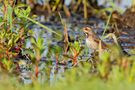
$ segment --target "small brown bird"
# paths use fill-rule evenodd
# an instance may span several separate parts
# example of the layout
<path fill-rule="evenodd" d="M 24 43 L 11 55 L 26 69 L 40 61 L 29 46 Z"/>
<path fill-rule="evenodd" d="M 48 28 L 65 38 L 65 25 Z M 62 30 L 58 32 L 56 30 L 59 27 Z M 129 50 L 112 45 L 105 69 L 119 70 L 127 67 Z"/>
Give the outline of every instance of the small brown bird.
<path fill-rule="evenodd" d="M 101 49 L 104 50 L 108 49 L 109 47 L 109 45 L 104 43 L 95 33 L 92 29 L 93 28 L 88 27 L 84 27 L 83 30 L 83 31 L 86 35 L 86 44 L 87 46 L 95 51 L 99 50 L 100 48 L 99 47 L 101 43 Z M 123 55 L 127 55 L 130 56 L 123 48 L 120 44 L 120 42 L 115 43 L 117 42 L 114 43 L 121 49 L 121 50 L 123 54 Z"/>
<path fill-rule="evenodd" d="M 90 48 L 94 50 L 99 50 L 99 45 L 101 42 L 101 47 L 102 49 L 106 49 L 107 47 L 107 46 L 95 33 L 92 29 L 93 28 L 88 27 L 84 27 L 83 30 L 83 31 L 86 35 L 86 45 Z"/>

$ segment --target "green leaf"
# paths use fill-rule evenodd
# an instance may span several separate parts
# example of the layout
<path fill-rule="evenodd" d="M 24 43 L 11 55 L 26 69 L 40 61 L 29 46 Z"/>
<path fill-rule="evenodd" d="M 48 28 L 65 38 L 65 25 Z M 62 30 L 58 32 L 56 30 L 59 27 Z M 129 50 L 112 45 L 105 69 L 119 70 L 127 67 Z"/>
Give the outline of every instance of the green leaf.
<path fill-rule="evenodd" d="M 10 26 L 11 31 L 12 29 L 12 16 L 13 10 L 11 6 L 9 5 L 8 5 L 7 18 L 8 22 Z"/>
<path fill-rule="evenodd" d="M 2 23 L 3 19 L 4 18 L 0 17 L 0 22 L 1 23 Z M 0 23 L 0 26 L 1 26 L 1 24 Z"/>
<path fill-rule="evenodd" d="M 23 4 L 18 5 L 17 7 L 15 7 L 14 11 L 16 15 L 20 18 L 24 18 L 25 16 L 25 18 L 29 16 L 30 12 L 31 11 L 30 6 L 27 6 Z M 26 6 L 26 10 L 24 9 Z"/>
<path fill-rule="evenodd" d="M 8 46 L 11 46 L 12 44 L 12 39 L 10 39 L 8 43 Z"/>

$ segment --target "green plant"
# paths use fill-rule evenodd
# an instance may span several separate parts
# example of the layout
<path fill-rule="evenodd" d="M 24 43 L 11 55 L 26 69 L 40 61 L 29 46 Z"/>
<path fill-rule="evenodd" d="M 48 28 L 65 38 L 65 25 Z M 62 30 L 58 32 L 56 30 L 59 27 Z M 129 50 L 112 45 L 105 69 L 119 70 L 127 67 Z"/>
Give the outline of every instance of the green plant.
<path fill-rule="evenodd" d="M 29 20 L 34 23 L 42 27 L 51 32 L 56 34 L 57 35 L 61 37 L 61 35 L 51 29 L 44 25 L 34 20 L 29 17 L 28 17 L 30 13 L 31 10 L 30 7 L 23 4 L 16 6 L 14 12 L 15 10 L 15 14 L 20 18 L 24 19 L 25 20 Z M 27 9 L 26 10 L 24 9 L 26 6 Z"/>
<path fill-rule="evenodd" d="M 70 54 L 68 55 L 69 54 L 65 55 L 63 55 L 71 59 L 73 63 L 73 65 L 77 65 L 78 61 L 78 58 L 81 53 L 81 52 L 83 49 L 84 48 L 80 46 L 79 42 L 76 42 L 72 43 L 74 44 L 70 43 Z"/>
<path fill-rule="evenodd" d="M 34 65 L 35 64 L 36 65 L 35 69 L 35 73 L 36 77 L 38 77 L 39 69 L 38 70 L 39 64 L 39 63 L 41 59 L 43 56 L 43 55 L 45 48 L 44 41 L 42 37 L 38 37 L 37 39 L 33 38 L 31 38 L 32 50 L 33 51 L 29 53 L 32 61 Z"/>

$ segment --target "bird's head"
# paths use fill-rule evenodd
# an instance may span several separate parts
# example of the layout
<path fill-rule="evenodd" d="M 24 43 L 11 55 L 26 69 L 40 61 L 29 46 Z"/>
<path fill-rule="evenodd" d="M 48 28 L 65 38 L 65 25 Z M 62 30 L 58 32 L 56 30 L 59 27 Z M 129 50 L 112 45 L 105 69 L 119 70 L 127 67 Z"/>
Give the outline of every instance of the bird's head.
<path fill-rule="evenodd" d="M 92 28 L 88 27 L 85 27 L 84 26 L 83 31 L 86 35 L 87 38 L 89 36 L 87 35 L 92 35 L 93 33 Z"/>

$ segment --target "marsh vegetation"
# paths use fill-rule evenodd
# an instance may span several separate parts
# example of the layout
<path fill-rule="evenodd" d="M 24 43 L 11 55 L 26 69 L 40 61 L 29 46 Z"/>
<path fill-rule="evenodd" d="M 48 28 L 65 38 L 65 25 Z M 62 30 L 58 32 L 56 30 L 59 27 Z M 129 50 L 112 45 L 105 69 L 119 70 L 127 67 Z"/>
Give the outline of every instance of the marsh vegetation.
<path fill-rule="evenodd" d="M 97 89 L 106 90 L 123 89 L 132 90 L 135 88 L 134 84 L 135 84 L 135 32 L 135 0 L 132 0 L 132 5 L 129 5 L 125 10 L 119 6 L 127 0 L 0 0 L 0 85 L 1 89 L 20 90 L 40 90 L 49 89 L 49 90 L 58 89 L 63 90 L 68 89 L 75 90 L 82 89 L 86 90 L 90 89 L 99 90 Z M 99 43 L 98 50 L 94 51 L 90 48 L 86 46 L 85 41 L 86 37 L 82 29 L 84 27 L 91 27 L 95 34 L 108 46 L 107 50 L 102 51 L 102 43 Z M 102 2 L 102 4 L 98 4 Z"/>

